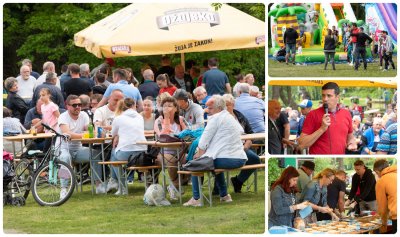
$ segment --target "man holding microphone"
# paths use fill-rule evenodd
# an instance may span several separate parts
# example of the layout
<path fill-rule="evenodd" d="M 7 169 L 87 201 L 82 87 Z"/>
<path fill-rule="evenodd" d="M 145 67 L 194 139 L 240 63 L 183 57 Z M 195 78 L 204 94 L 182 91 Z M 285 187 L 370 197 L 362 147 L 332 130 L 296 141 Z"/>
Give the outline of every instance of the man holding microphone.
<path fill-rule="evenodd" d="M 300 149 L 309 148 L 309 154 L 345 154 L 346 148 L 351 151 L 357 150 L 357 144 L 353 135 L 352 124 L 352 119 L 349 111 L 344 109 L 340 109 L 339 102 L 340 97 L 339 94 L 339 86 L 333 82 L 329 82 L 322 86 L 322 96 L 323 106 L 310 112 L 307 116 L 304 124 L 303 129 L 298 141 Z"/>

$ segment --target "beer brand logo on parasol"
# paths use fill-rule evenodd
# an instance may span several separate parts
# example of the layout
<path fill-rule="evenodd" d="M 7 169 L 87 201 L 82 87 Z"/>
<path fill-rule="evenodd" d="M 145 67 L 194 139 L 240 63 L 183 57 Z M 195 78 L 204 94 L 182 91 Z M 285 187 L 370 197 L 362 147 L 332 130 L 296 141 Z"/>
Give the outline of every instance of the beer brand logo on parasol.
<path fill-rule="evenodd" d="M 156 18 L 157 24 L 159 29 L 169 30 L 169 26 L 180 24 L 199 23 L 209 23 L 211 28 L 212 27 L 220 24 L 220 21 L 218 13 L 210 11 L 206 8 L 185 8 L 181 9 L 177 9 L 166 12 L 164 16 L 159 16 Z"/>
<path fill-rule="evenodd" d="M 116 54 L 114 53 L 121 51 L 125 51 L 129 53 L 131 53 L 131 47 L 128 45 L 115 45 L 117 46 L 112 46 L 111 49 L 112 54 Z"/>

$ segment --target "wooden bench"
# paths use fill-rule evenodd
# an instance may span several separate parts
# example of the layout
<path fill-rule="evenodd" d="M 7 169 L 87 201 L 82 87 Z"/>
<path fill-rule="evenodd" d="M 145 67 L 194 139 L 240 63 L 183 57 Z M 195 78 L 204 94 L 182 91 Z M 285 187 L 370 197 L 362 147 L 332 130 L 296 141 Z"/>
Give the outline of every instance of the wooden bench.
<path fill-rule="evenodd" d="M 257 154 L 260 155 L 265 153 L 265 144 L 261 144 L 253 143 L 251 146 L 251 148 L 255 151 L 256 151 Z"/>
<path fill-rule="evenodd" d="M 162 169 L 162 167 L 157 165 L 152 165 L 154 166 L 135 166 L 129 167 L 126 169 L 134 172 L 135 171 L 143 172 L 144 173 L 144 177 L 145 191 L 146 191 L 148 187 L 147 180 L 148 175 L 150 172 L 151 170 L 152 183 L 155 184 L 155 175 L 154 170 L 157 169 Z"/>
<path fill-rule="evenodd" d="M 265 163 L 261 163 L 263 164 L 246 165 L 239 168 L 233 169 L 216 169 L 212 171 L 178 171 L 178 175 L 183 175 L 185 174 L 194 176 L 198 178 L 199 189 L 201 206 L 205 205 L 204 204 L 204 198 L 209 204 L 211 208 L 212 204 L 212 199 L 211 180 L 211 173 L 219 173 L 226 172 L 227 174 L 227 188 L 229 188 L 230 179 L 229 176 L 229 172 L 234 171 L 248 170 L 255 169 L 254 173 L 254 191 L 257 192 L 257 170 L 260 169 L 265 169 Z M 202 193 L 202 185 L 201 176 L 202 178 L 206 172 L 208 176 L 208 189 L 209 195 L 208 197 Z"/>
<path fill-rule="evenodd" d="M 126 192 L 127 195 L 128 193 L 128 187 L 126 178 L 126 174 L 127 173 L 123 172 L 123 166 L 127 164 L 129 162 L 127 161 L 99 161 L 98 164 L 103 165 L 110 165 L 118 168 L 118 175 L 117 173 L 118 181 L 118 189 L 121 190 L 122 190 L 122 187 L 125 186 Z M 125 178 L 125 180 L 124 184 L 122 183 L 121 178 Z M 105 181 L 107 185 L 107 178 Z M 122 193 L 124 192 L 120 192 Z"/>

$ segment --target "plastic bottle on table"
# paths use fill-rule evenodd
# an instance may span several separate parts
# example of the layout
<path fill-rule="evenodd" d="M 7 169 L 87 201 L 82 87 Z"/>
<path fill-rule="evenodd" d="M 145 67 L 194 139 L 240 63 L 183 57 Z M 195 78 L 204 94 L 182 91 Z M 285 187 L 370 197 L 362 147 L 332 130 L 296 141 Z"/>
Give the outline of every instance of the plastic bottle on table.
<path fill-rule="evenodd" d="M 89 138 L 94 138 L 94 127 L 92 122 L 91 120 L 88 126 Z"/>

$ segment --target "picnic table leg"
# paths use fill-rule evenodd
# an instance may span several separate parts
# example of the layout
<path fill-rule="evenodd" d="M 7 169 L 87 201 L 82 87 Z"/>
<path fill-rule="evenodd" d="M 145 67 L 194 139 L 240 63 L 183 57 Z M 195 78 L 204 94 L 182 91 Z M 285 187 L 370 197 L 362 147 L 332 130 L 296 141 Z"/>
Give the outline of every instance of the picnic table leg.
<path fill-rule="evenodd" d="M 212 178 L 211 172 L 207 172 L 208 178 L 208 186 L 209 200 L 209 204 L 211 208 L 212 206 L 212 196 L 211 181 L 211 176 Z"/>
<path fill-rule="evenodd" d="M 226 178 L 227 182 L 226 180 L 227 186 L 227 191 L 229 189 L 230 179 L 230 175 L 229 171 L 226 171 Z"/>
<path fill-rule="evenodd" d="M 201 176 L 197 176 L 198 182 L 198 186 L 199 190 L 200 200 L 201 206 L 204 206 L 204 199 L 202 191 L 202 187 Z"/>
<path fill-rule="evenodd" d="M 12 141 L 13 153 L 14 154 L 13 158 L 16 159 L 16 154 L 15 141 L 14 140 Z"/>
<path fill-rule="evenodd" d="M 103 163 L 105 161 L 104 150 L 104 143 L 101 143 L 101 149 L 102 159 Z M 102 165 L 103 171 L 103 179 L 105 183 L 106 181 L 107 177 L 106 179 L 105 165 Z"/>
<path fill-rule="evenodd" d="M 161 158 L 162 162 L 161 160 L 162 171 L 161 172 L 163 176 L 163 185 L 164 193 L 167 193 L 166 182 L 166 176 L 164 162 L 164 149 L 162 146 L 161 150 L 162 160 Z"/>
<path fill-rule="evenodd" d="M 89 143 L 90 158 L 89 156 L 90 161 L 89 164 L 91 173 L 90 178 L 91 176 L 91 186 L 92 196 L 94 193 L 94 175 L 92 163 L 93 155 L 92 147 L 92 143 Z"/>
<path fill-rule="evenodd" d="M 148 174 L 148 170 L 144 170 L 143 172 L 145 187 L 145 192 L 146 192 L 148 187 L 147 180 Z"/>
<path fill-rule="evenodd" d="M 178 159 L 177 167 L 178 171 L 178 178 L 179 192 L 179 196 L 180 204 L 182 204 L 182 190 L 181 175 L 179 174 L 180 168 L 180 159 L 179 154 L 180 156 L 179 149 L 177 149 Z"/>
<path fill-rule="evenodd" d="M 254 174 L 254 191 L 256 194 L 258 190 L 257 189 L 257 169 L 255 169 Z"/>

